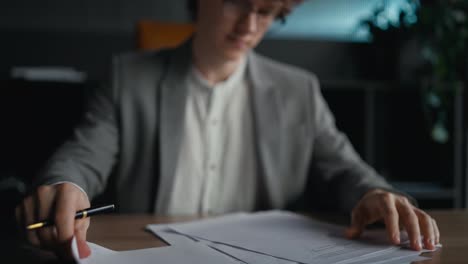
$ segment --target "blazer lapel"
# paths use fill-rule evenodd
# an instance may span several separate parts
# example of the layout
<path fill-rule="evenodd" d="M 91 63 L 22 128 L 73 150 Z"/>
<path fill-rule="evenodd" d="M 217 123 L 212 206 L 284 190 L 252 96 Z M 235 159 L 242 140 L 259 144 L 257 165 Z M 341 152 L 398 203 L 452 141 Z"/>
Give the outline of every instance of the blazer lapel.
<path fill-rule="evenodd" d="M 187 92 L 187 78 L 191 62 L 191 41 L 188 41 L 174 52 L 169 62 L 167 76 L 162 84 L 160 102 L 161 106 L 160 111 L 160 134 L 159 138 L 160 146 L 160 171 L 159 186 L 157 201 L 155 211 L 161 211 L 165 212 L 170 198 L 170 194 L 174 180 L 175 168 L 177 164 L 178 156 L 183 128 L 185 113 L 185 108 Z"/>
<path fill-rule="evenodd" d="M 281 131 L 282 120 L 280 112 L 281 106 L 281 96 L 278 89 L 274 89 L 273 76 L 270 76 L 263 66 L 260 58 L 253 52 L 249 54 L 248 67 L 249 78 L 252 85 L 251 96 L 252 94 L 252 107 L 255 133 L 257 145 L 257 150 L 261 177 L 260 182 L 260 191 L 266 195 L 267 205 L 260 205 L 277 208 L 282 207 L 282 187 L 278 176 L 281 172 L 281 140 L 282 138 Z"/>

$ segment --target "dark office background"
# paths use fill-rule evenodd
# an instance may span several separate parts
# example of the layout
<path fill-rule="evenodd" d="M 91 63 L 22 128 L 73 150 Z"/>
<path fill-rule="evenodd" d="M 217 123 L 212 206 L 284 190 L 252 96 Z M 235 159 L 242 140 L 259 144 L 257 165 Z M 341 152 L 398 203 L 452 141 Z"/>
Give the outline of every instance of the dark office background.
<path fill-rule="evenodd" d="M 422 62 L 416 47 L 410 43 L 401 48 L 396 59 L 386 61 L 388 50 L 383 46 L 378 46 L 353 28 L 363 14 L 369 14 L 377 1 L 367 0 L 315 0 L 313 4 L 305 2 L 308 7 L 300 11 L 300 17 L 287 22 L 286 26 L 300 28 L 293 23 L 306 23 L 306 30 L 295 34 L 285 34 L 280 30 L 273 31 L 257 48 L 258 52 L 273 58 L 302 67 L 317 74 L 321 80 L 324 94 L 336 116 L 338 126 L 347 133 L 359 153 L 385 177 L 420 200 L 422 206 L 426 208 L 442 208 L 461 207 L 466 206 L 464 160 L 463 118 L 455 115 L 459 109 L 463 113 L 463 100 L 456 100 L 449 96 L 454 103 L 448 112 L 447 129 L 450 137 L 446 143 L 437 143 L 431 138 L 429 122 L 425 119 L 420 81 L 412 79 L 414 70 Z M 30 179 L 56 147 L 71 133 L 71 129 L 80 116 L 84 95 L 87 89 L 92 89 L 106 79 L 109 60 L 113 54 L 136 50 L 136 22 L 142 19 L 152 19 L 162 21 L 188 22 L 185 1 L 141 0 L 60 1 L 56 0 L 37 1 L 27 0 L 3 1 L 0 5 L 0 103 L 0 190 L 1 200 L 8 199 L 13 204 L 17 198 L 10 192 L 25 191 L 16 179 L 28 184 Z M 32 82 L 11 78 L 11 69 L 16 66 L 62 66 L 73 67 L 86 73 L 88 77 L 86 82 L 75 84 L 55 82 Z"/>

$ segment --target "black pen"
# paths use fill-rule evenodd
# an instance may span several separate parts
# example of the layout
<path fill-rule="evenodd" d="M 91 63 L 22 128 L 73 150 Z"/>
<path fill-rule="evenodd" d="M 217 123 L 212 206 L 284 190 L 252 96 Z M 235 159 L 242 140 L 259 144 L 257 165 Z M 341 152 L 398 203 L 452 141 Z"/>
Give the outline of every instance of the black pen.
<path fill-rule="evenodd" d="M 78 211 L 77 211 L 75 215 L 75 219 L 80 219 L 88 217 L 94 215 L 112 211 L 116 208 L 115 207 L 112 203 L 112 205 L 103 206 L 99 207 L 92 207 Z M 27 226 L 26 229 L 31 230 L 33 230 L 39 228 L 50 226 L 54 224 L 54 221 L 50 219 L 46 220 L 41 221 Z"/>

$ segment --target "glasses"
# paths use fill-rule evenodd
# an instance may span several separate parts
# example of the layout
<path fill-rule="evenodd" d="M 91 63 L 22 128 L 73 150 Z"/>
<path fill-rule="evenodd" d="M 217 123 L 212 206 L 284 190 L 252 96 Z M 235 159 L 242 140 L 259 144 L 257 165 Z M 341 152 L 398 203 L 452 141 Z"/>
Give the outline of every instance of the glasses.
<path fill-rule="evenodd" d="M 282 3 L 279 1 L 269 1 L 270 3 L 261 5 L 257 7 L 252 0 L 224 0 L 223 5 L 223 10 L 225 15 L 229 15 L 237 17 L 243 17 L 247 16 L 253 12 L 255 13 L 258 22 L 267 22 L 273 19 L 278 16 L 281 11 L 282 5 L 276 3 Z"/>

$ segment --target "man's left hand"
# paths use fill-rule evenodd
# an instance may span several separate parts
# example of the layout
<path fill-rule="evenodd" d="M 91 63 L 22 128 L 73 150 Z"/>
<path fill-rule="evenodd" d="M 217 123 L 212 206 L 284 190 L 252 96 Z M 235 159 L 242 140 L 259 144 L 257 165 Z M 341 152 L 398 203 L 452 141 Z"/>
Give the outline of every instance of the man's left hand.
<path fill-rule="evenodd" d="M 426 213 L 412 205 L 408 199 L 404 196 L 379 189 L 373 189 L 364 195 L 353 210 L 352 215 L 351 225 L 346 231 L 346 236 L 351 239 L 358 238 L 364 230 L 367 225 L 380 221 L 384 221 L 390 241 L 396 245 L 400 245 L 400 225 L 405 228 L 408 234 L 411 248 L 418 251 L 422 250 L 422 247 L 431 250 L 435 249 L 435 245 L 439 244 L 440 234 L 436 221 Z M 425 245 L 421 245 L 421 234 L 424 238 L 422 243 Z"/>

